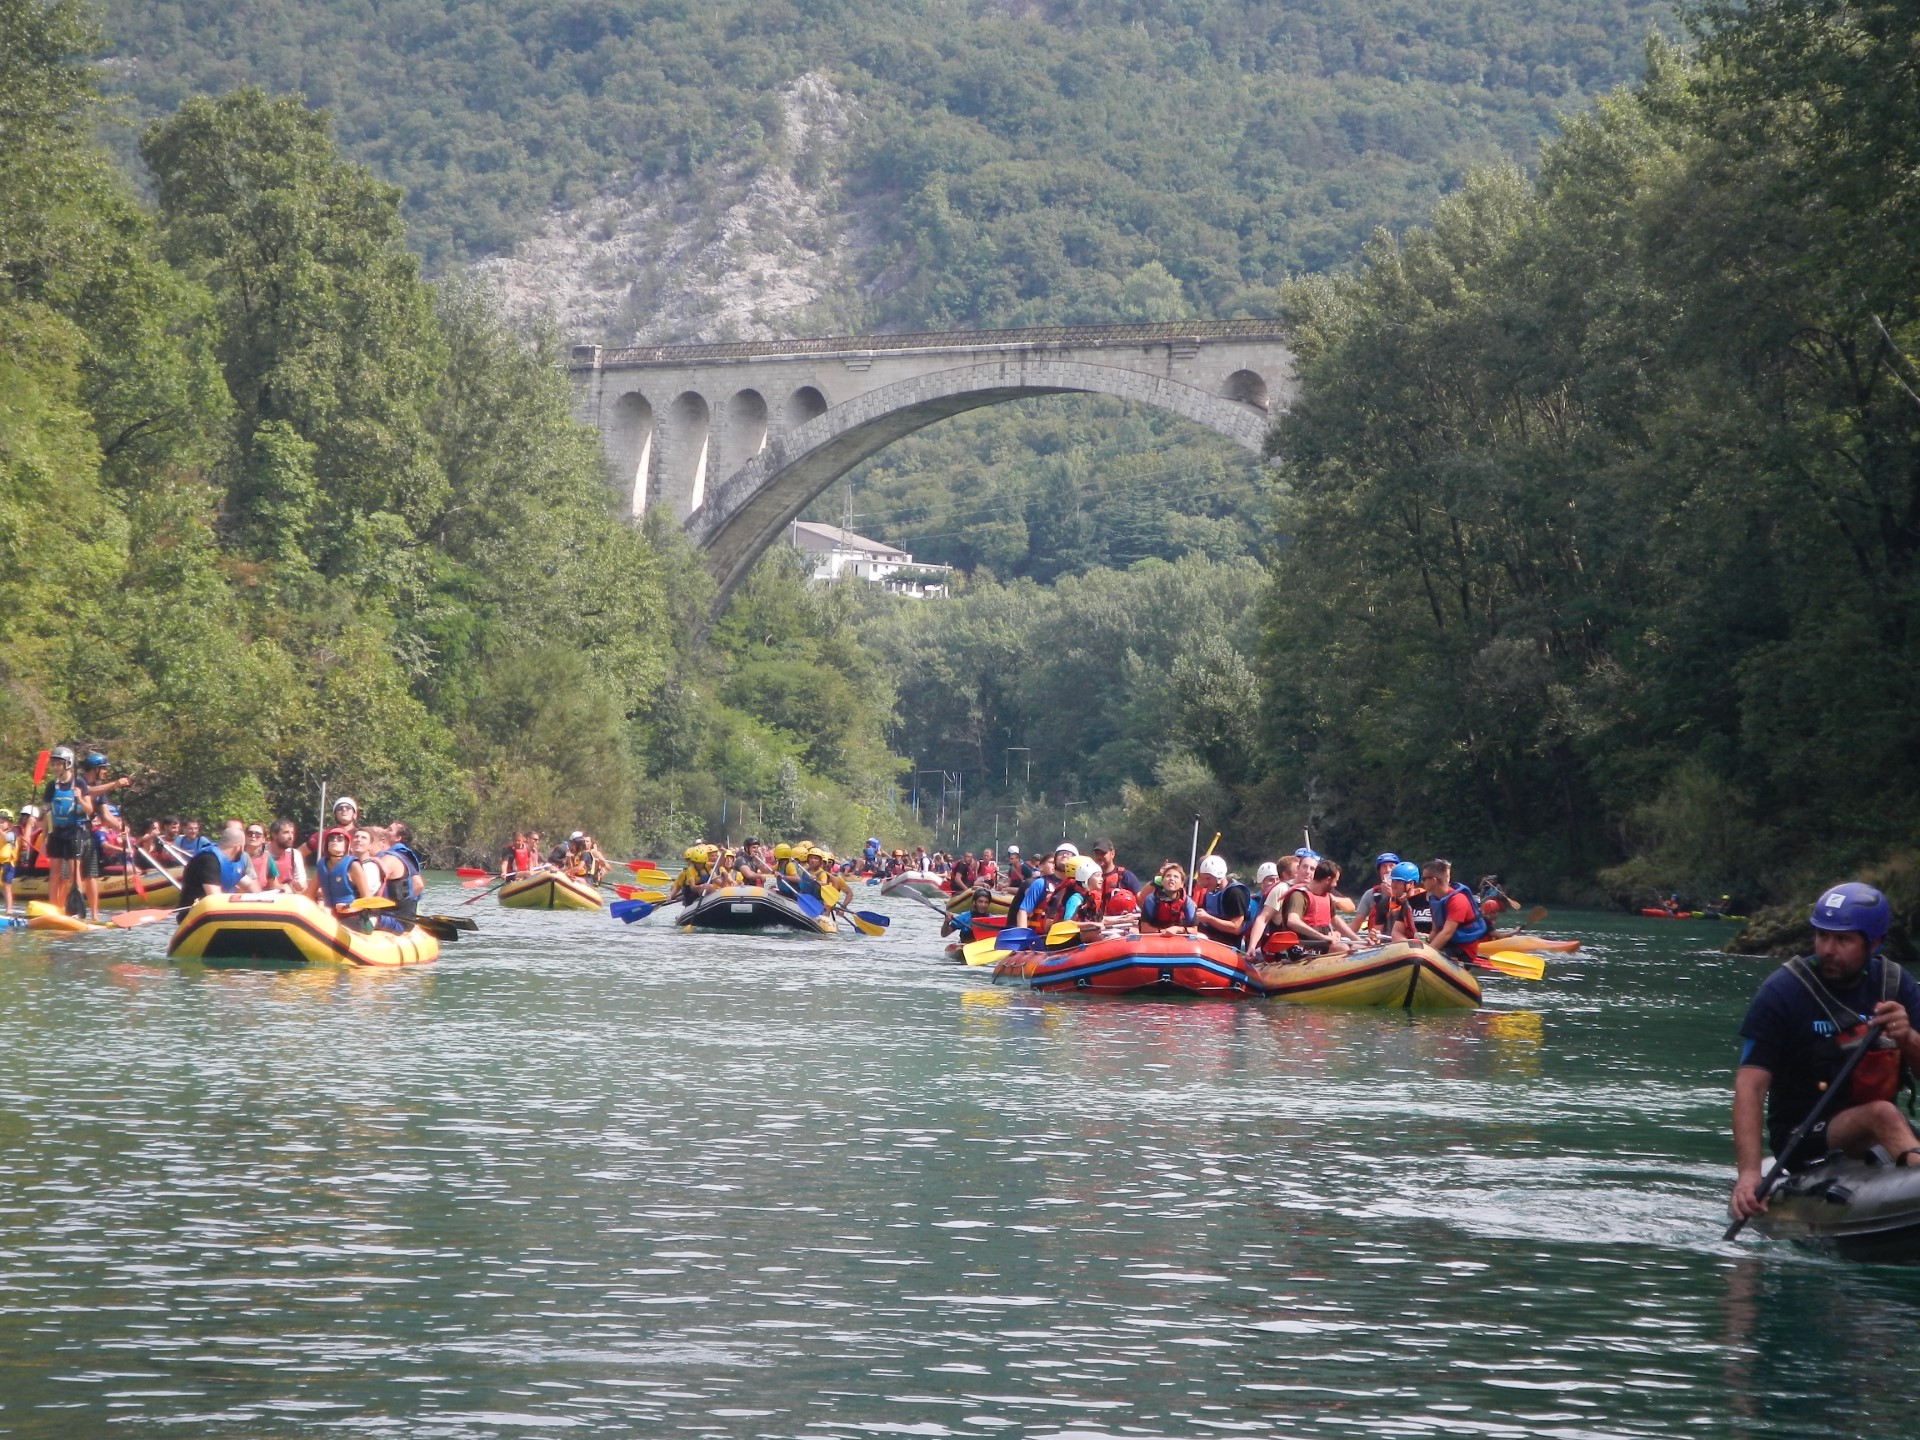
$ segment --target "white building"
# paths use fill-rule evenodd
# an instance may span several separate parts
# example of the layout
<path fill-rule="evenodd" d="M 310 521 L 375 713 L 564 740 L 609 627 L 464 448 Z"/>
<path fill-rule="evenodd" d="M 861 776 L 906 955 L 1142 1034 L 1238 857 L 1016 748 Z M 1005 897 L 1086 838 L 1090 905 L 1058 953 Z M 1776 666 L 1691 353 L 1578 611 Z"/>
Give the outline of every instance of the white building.
<path fill-rule="evenodd" d="M 911 553 L 836 526 L 796 520 L 790 527 L 789 542 L 813 562 L 811 579 L 830 582 L 847 576 L 895 593 L 920 598 L 946 595 L 949 566 L 916 563 Z"/>

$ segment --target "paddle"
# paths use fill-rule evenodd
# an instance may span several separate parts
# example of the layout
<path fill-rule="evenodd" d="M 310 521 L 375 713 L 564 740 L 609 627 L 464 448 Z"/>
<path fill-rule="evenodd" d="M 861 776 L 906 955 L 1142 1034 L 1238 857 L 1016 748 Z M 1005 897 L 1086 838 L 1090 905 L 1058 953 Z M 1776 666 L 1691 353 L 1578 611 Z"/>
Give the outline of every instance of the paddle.
<path fill-rule="evenodd" d="M 453 930 L 469 933 L 478 933 L 480 928 L 474 918 L 443 915 L 422 915 L 416 917 L 420 922 L 430 921 Z"/>
<path fill-rule="evenodd" d="M 644 871 L 648 871 L 656 873 L 664 873 L 663 869 L 656 862 L 648 860 L 629 860 L 620 863 L 626 868 L 637 873 Z"/>
<path fill-rule="evenodd" d="M 1484 967 L 1521 979 L 1540 980 L 1545 976 L 1545 959 L 1527 952 L 1495 951 L 1479 955 L 1477 962 Z"/>
<path fill-rule="evenodd" d="M 995 963 L 1001 955 L 1033 947 L 1039 943 L 1041 937 L 1031 929 L 1017 928 L 962 944 L 961 951 L 963 962 L 971 967 Z"/>
<path fill-rule="evenodd" d="M 838 913 L 845 916 L 859 933 L 872 936 L 885 934 L 890 918 L 877 912 L 841 909 Z"/>
<path fill-rule="evenodd" d="M 448 917 L 416 915 L 414 924 L 420 929 L 440 941 L 451 943 L 457 941 L 463 928 Z"/>
<path fill-rule="evenodd" d="M 622 884 L 615 884 L 611 888 L 615 895 L 621 900 L 638 900 L 658 903 L 666 900 L 666 892 L 658 889 L 648 889 Z"/>
<path fill-rule="evenodd" d="M 105 923 L 115 928 L 131 928 L 147 924 L 173 920 L 176 914 L 175 910 L 162 908 L 149 908 L 138 910 L 128 910 L 110 916 Z"/>
<path fill-rule="evenodd" d="M 1064 920 L 1052 924 L 1047 931 L 1044 940 L 1046 948 L 1053 949 L 1079 943 L 1082 937 L 1080 921 Z"/>
<path fill-rule="evenodd" d="M 358 898 L 343 908 L 344 913 L 355 913 L 384 910 L 395 908 L 396 902 L 387 896 L 373 895 Z"/>
<path fill-rule="evenodd" d="M 50 762 L 50 750 L 43 749 L 37 753 L 32 774 L 32 785 L 37 788 L 43 784 Z"/>
<path fill-rule="evenodd" d="M 608 906 L 609 914 L 623 923 L 630 924 L 642 919 L 654 912 L 662 902 L 651 902 L 632 900 L 617 900 Z"/>
<path fill-rule="evenodd" d="M 1853 1070 L 1878 1039 L 1883 1022 L 1875 1021 L 1869 1025 L 1863 1038 L 1828 1085 L 1813 1108 L 1790 1135 L 1776 1157 L 1772 1168 L 1757 1187 L 1756 1196 L 1763 1203 L 1787 1175 L 1789 1166 L 1800 1146 L 1846 1090 Z M 1733 1241 L 1751 1218 L 1743 1216 L 1731 1222 L 1723 1235 L 1723 1241 Z"/>

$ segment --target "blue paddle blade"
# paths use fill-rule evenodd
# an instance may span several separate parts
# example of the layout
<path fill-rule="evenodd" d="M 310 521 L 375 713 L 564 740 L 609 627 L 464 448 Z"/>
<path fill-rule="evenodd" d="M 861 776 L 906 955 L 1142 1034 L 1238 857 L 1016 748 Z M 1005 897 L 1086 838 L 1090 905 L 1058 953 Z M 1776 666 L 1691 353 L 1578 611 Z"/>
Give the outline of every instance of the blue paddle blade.
<path fill-rule="evenodd" d="M 884 929 L 890 925 L 890 917 L 881 913 L 868 910 L 859 910 L 850 912 L 868 923 Z"/>
<path fill-rule="evenodd" d="M 995 937 L 995 949 L 1018 950 L 1031 947 L 1039 938 L 1036 932 L 1029 928 L 1014 927 L 1002 929 Z"/>
<path fill-rule="evenodd" d="M 824 913 L 825 908 L 822 902 L 816 897 L 800 892 L 795 892 L 793 898 L 798 908 L 810 918 L 817 919 Z"/>
<path fill-rule="evenodd" d="M 636 901 L 616 901 L 608 906 L 609 915 L 624 923 L 630 924 L 644 918 L 658 908 L 656 903 Z"/>

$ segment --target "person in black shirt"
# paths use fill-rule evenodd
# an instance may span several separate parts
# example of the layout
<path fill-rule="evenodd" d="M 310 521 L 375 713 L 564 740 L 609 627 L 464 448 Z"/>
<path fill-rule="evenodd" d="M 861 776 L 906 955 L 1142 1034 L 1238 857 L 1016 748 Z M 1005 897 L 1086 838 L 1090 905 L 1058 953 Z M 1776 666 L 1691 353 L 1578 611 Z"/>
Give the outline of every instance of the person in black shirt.
<path fill-rule="evenodd" d="M 1826 890 L 1813 907 L 1814 956 L 1793 958 L 1761 984 L 1740 1027 L 1743 1044 L 1735 1077 L 1732 1115 L 1737 1175 L 1728 1208 L 1734 1218 L 1746 1218 L 1766 1208 L 1757 1195 L 1765 1149 L 1779 1152 L 1794 1129 L 1807 1118 L 1854 1045 L 1864 1038 L 1868 1018 L 1881 1024 L 1880 1044 L 1860 1058 L 1839 1108 L 1831 1112 L 1787 1163 L 1803 1166 L 1834 1150 L 1905 1166 L 1920 1166 L 1920 1139 L 1892 1100 L 1902 1078 L 1920 1065 L 1920 987 L 1894 963 L 1876 952 L 1889 927 L 1890 907 L 1881 892 L 1866 884 L 1848 883 Z"/>

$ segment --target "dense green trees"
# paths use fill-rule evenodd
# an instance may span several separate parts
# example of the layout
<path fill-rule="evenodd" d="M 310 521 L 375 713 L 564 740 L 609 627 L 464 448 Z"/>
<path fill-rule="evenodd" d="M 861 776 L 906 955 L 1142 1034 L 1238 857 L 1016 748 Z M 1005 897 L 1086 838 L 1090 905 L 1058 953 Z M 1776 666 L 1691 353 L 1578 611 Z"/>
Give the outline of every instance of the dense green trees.
<path fill-rule="evenodd" d="M 93 144 L 92 35 L 74 0 L 0 0 L 0 614 L 0 747 L 18 757 L 62 738 L 102 745 L 142 769 L 137 808 L 310 818 L 321 780 L 356 795 L 371 815 L 407 817 L 433 846 L 487 851 L 511 825 L 592 826 L 610 845 L 674 845 L 721 826 L 721 807 L 778 801 L 834 844 L 857 840 L 895 768 L 879 737 L 891 694 L 834 609 L 777 564 L 743 592 L 744 613 L 696 660 L 689 617 L 711 591 L 677 537 L 642 534 L 615 515 L 595 436 L 572 420 L 567 382 L 550 347 L 513 333 L 481 291 L 456 283 L 428 288 L 404 242 L 399 191 L 338 156 L 324 115 L 253 89 L 189 101 L 142 136 L 158 206 L 149 212 Z"/>
<path fill-rule="evenodd" d="M 1628 856 L 1606 878 L 1618 894 L 1653 885 L 1755 894 L 1814 865 L 1853 864 L 1914 839 L 1916 543 L 1920 543 L 1920 278 L 1905 240 L 1917 192 L 1902 7 L 1778 2 L 1709 12 L 1697 60 L 1655 48 L 1643 83 L 1569 122 L 1532 183 L 1511 172 L 1480 173 L 1402 241 L 1376 238 L 1351 276 L 1292 286 L 1286 304 L 1299 325 L 1305 399 L 1274 437 L 1288 480 L 1267 633 L 1269 755 L 1297 794 L 1313 783 L 1322 821 L 1350 847 L 1389 837 L 1494 856 L 1538 879 L 1577 876 Z"/>

